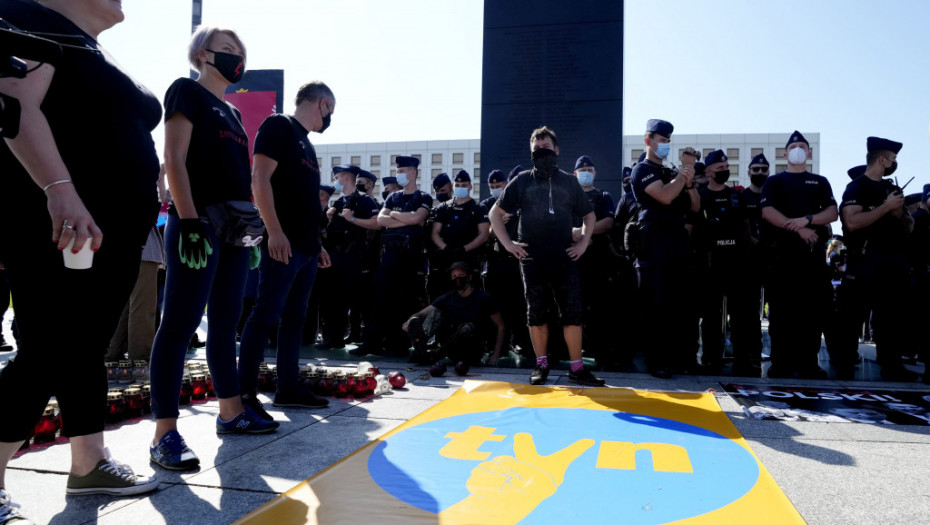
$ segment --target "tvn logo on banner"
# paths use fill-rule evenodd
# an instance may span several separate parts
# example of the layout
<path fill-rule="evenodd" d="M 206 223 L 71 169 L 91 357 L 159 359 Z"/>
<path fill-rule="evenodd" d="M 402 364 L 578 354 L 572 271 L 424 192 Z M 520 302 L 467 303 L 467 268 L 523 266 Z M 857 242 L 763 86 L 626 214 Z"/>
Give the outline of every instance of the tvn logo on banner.
<path fill-rule="evenodd" d="M 504 524 L 622 523 L 648 525 L 664 523 L 804 523 L 799 515 L 722 412 L 712 394 L 642 392 L 625 389 L 574 390 L 499 383 L 470 381 L 456 394 L 243 519 L 248 523 L 335 523 L 374 519 L 383 523 L 395 516 L 402 523 L 475 523 Z"/>

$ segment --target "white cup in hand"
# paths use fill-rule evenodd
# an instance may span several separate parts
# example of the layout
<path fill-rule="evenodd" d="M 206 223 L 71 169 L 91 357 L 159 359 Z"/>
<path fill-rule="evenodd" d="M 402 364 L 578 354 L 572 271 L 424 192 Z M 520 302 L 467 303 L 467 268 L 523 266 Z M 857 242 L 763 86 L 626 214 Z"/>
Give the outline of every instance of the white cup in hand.
<path fill-rule="evenodd" d="M 73 253 L 72 249 L 77 235 L 72 235 L 72 239 L 62 252 L 64 260 L 64 264 L 66 268 L 79 270 L 88 269 L 92 266 L 94 252 L 91 250 L 92 238 L 86 239 L 84 246 L 77 254 Z"/>

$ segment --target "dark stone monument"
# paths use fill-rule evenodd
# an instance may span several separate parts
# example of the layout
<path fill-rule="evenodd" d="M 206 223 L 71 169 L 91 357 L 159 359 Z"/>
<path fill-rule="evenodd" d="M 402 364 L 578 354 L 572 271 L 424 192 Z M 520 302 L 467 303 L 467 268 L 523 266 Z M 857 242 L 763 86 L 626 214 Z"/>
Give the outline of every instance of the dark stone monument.
<path fill-rule="evenodd" d="M 577 158 L 583 154 L 591 156 L 597 166 L 596 186 L 611 192 L 615 199 L 619 198 L 622 155 L 623 0 L 540 0 L 530 3 L 514 0 L 494 0 L 484 2 L 483 84 L 482 96 L 481 159 L 482 199 L 488 195 L 487 174 L 493 169 L 500 169 L 506 173 L 518 164 L 531 169 L 529 138 L 533 129 L 545 125 L 556 131 L 560 150 L 559 166 L 566 171 L 571 171 Z"/>

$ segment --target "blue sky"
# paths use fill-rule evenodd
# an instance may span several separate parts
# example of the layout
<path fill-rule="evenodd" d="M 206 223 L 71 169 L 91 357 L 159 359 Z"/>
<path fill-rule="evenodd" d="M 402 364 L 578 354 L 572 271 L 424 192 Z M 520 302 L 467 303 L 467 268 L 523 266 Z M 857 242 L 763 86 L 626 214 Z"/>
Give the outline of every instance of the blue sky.
<path fill-rule="evenodd" d="M 657 117 L 672 121 L 678 133 L 746 133 L 814 131 L 821 132 L 821 173 L 829 178 L 839 199 L 847 181 L 845 169 L 864 162 L 866 136 L 875 134 L 903 142 L 897 177 L 902 182 L 916 176 L 908 191 L 916 191 L 930 180 L 922 159 L 930 158 L 930 100 L 927 58 L 930 2 L 919 0 L 765 0 L 667 0 L 663 1 L 627 0 L 625 8 L 624 93 L 624 133 L 639 134 L 648 118 Z M 480 131 L 483 4 L 482 0 L 204 0 L 204 22 L 236 28 L 249 50 L 249 68 L 285 69 L 285 111 L 293 111 L 290 102 L 298 85 L 313 78 L 327 82 L 337 95 L 337 109 L 326 135 L 311 135 L 314 143 L 366 142 L 479 138 Z M 103 35 L 101 41 L 130 73 L 160 96 L 175 78 L 187 75 L 186 47 L 190 31 L 190 0 L 123 0 L 127 20 Z"/>

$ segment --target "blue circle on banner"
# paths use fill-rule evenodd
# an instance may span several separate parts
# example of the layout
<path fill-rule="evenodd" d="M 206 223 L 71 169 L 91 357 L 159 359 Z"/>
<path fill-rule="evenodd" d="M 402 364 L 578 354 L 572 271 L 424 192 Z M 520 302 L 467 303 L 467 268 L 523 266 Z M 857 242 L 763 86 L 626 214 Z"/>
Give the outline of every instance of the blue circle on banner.
<path fill-rule="evenodd" d="M 459 415 L 423 423 L 394 434 L 377 445 L 368 459 L 368 470 L 374 481 L 393 497 L 426 511 L 437 513 L 458 503 L 471 495 L 465 484 L 482 461 L 492 461 L 499 456 L 514 456 L 514 436 L 519 433 L 529 433 L 539 456 L 550 456 L 582 439 L 591 439 L 595 443 L 567 466 L 563 482 L 551 496 L 543 500 L 521 523 L 564 525 L 566 515 L 574 522 L 614 523 L 620 516 L 625 524 L 652 525 L 690 518 L 719 509 L 743 497 L 757 482 L 760 471 L 756 457 L 736 442 L 712 431 L 673 420 L 622 412 L 585 409 L 515 407 L 504 410 Z M 473 454 L 490 454 L 484 459 L 457 459 L 440 453 L 452 440 L 472 427 L 484 427 L 493 431 L 477 429 L 492 437 L 473 449 Z M 667 456 L 670 450 L 677 458 L 686 457 L 689 468 L 668 468 Z M 625 460 L 617 463 L 618 450 L 625 450 Z M 623 449 L 617 449 L 617 442 L 626 444 Z"/>

